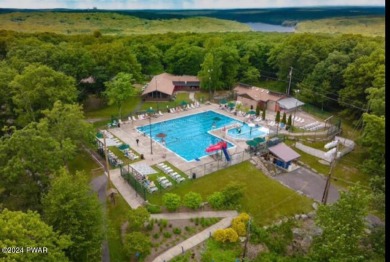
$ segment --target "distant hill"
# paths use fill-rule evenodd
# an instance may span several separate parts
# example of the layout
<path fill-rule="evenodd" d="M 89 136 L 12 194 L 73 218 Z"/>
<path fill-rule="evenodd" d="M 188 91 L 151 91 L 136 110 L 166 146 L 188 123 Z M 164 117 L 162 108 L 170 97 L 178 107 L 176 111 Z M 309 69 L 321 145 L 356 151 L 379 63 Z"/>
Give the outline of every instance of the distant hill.
<path fill-rule="evenodd" d="M 219 19 L 208 17 L 187 17 L 168 19 L 155 19 L 151 20 L 115 13 L 117 12 L 71 12 L 67 11 L 57 12 L 39 11 L 33 12 L 29 11 L 22 12 L 0 13 L 0 30 L 9 30 L 21 32 L 50 32 L 62 34 L 91 34 L 95 31 L 99 31 L 103 34 L 110 35 L 151 34 L 174 32 L 232 32 L 251 31 L 250 27 L 244 24 L 233 21 Z"/>
<path fill-rule="evenodd" d="M 369 36 L 385 36 L 385 16 L 376 17 L 378 16 L 360 16 L 358 17 L 342 17 L 325 19 L 313 20 L 304 21 L 297 24 L 296 29 L 295 27 L 296 32 L 323 33 L 342 34 L 359 34 Z"/>
<path fill-rule="evenodd" d="M 88 12 L 114 12 L 144 19 L 154 20 L 159 19 L 178 19 L 192 17 L 209 17 L 221 19 L 231 20 L 243 23 L 252 22 L 259 22 L 278 25 L 282 25 L 286 21 L 302 21 L 338 17 L 371 16 L 385 16 L 385 7 L 380 7 L 358 6 L 354 7 L 348 6 L 338 6 L 336 7 L 311 7 L 289 8 L 274 8 L 252 9 L 239 9 L 209 10 L 108 10 L 100 10 L 96 9 L 90 10 L 72 10 L 66 9 L 42 10 L 43 11 L 70 12 L 75 13 L 79 12 L 83 13 Z M 0 13 L 23 12 L 34 12 L 38 10 L 5 9 L 0 9 Z"/>

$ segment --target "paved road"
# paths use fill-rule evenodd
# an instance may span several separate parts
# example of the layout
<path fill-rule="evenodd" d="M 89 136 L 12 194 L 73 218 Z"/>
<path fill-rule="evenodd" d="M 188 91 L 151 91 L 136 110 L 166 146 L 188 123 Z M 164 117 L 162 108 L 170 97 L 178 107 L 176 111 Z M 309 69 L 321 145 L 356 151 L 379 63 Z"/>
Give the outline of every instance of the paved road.
<path fill-rule="evenodd" d="M 319 202 L 322 202 L 322 197 L 326 182 L 326 178 L 304 167 L 301 167 L 291 172 L 278 175 L 273 178 L 281 182 L 291 188 L 297 191 L 301 191 L 304 194 L 314 199 Z M 333 203 L 337 201 L 339 197 L 339 193 L 337 189 L 331 184 L 328 195 L 327 203 Z"/>

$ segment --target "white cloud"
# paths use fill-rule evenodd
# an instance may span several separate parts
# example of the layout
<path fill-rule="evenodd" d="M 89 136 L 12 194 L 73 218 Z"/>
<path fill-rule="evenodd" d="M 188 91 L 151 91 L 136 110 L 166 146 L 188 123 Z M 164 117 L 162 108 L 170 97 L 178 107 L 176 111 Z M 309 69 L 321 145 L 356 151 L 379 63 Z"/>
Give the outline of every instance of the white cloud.
<path fill-rule="evenodd" d="M 368 5 L 385 6 L 385 0 L 327 0 L 326 2 L 323 0 L 261 0 L 263 1 L 255 0 L 211 0 L 79 0 L 42 0 L 38 1 L 34 0 L 0 0 L 0 8 L 29 8 L 33 9 L 56 8 L 66 8 L 83 9 L 96 7 L 100 9 L 218 9 L 241 8 L 256 8 L 279 7 L 315 6 L 354 5 L 356 6 L 361 5 Z"/>

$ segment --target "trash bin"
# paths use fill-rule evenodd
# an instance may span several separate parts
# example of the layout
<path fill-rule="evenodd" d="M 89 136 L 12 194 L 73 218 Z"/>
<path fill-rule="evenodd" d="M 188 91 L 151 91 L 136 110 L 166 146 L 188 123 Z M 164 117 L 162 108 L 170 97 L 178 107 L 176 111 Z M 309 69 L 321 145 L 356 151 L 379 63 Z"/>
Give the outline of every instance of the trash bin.
<path fill-rule="evenodd" d="M 196 173 L 193 173 L 192 175 L 192 179 L 196 179 Z"/>

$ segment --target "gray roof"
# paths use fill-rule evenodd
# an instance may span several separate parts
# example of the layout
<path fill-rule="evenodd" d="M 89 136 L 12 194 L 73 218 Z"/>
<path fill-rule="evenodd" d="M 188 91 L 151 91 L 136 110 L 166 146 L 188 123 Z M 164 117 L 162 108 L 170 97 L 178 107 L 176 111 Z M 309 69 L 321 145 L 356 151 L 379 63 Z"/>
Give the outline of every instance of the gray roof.
<path fill-rule="evenodd" d="M 272 147 L 269 147 L 269 151 L 277 157 L 284 161 L 284 162 L 288 162 L 295 159 L 299 158 L 300 156 L 298 153 L 286 145 L 286 144 L 282 142 Z"/>
<path fill-rule="evenodd" d="M 279 104 L 282 109 L 288 110 L 304 105 L 304 103 L 295 98 L 291 97 L 286 97 L 288 98 L 284 98 L 278 101 Z"/>

